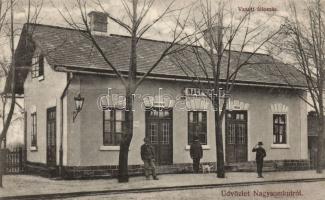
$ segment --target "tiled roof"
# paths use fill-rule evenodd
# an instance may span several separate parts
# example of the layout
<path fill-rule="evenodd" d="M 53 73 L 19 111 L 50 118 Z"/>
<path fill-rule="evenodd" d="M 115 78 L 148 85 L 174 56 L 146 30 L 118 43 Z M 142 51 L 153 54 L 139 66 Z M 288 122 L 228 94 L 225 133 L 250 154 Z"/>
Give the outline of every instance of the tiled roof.
<path fill-rule="evenodd" d="M 111 70 L 102 57 L 90 41 L 77 31 L 72 29 L 58 27 L 45 25 L 39 25 L 33 24 L 32 27 L 33 32 L 32 36 L 32 40 L 42 51 L 45 55 L 49 64 L 53 66 L 64 66 L 75 67 L 79 70 Z M 257 84 L 286 85 L 289 79 L 290 84 L 297 86 L 304 86 L 304 82 L 302 77 L 294 67 L 278 62 L 274 65 L 272 57 L 262 54 L 255 54 L 250 59 L 249 63 L 260 63 L 246 65 L 241 68 L 237 76 L 237 81 L 242 82 L 248 82 Z M 180 52 L 166 57 L 162 61 L 151 73 L 156 76 L 164 76 L 187 77 L 186 73 L 179 67 L 179 63 L 186 64 L 185 72 L 195 71 L 202 75 L 195 56 L 191 51 L 192 46 Z M 109 60 L 121 71 L 128 71 L 130 47 L 130 38 L 125 36 L 112 35 L 110 36 L 96 36 L 96 39 Z M 141 39 L 138 44 L 137 52 L 138 58 L 138 73 L 145 73 L 160 55 L 168 44 L 168 42 Z M 251 55 L 250 53 L 242 53 L 239 59 L 239 52 L 232 51 L 231 61 L 232 67 L 237 61 Z M 221 76 L 225 78 L 227 56 L 225 56 L 222 62 Z M 20 58 L 27 52 L 22 50 L 22 43 L 18 48 L 16 55 Z M 27 61 L 21 59 L 19 65 L 25 65 Z M 281 75 L 286 75 L 288 80 L 284 80 Z M 210 69 L 209 77 L 211 78 L 212 74 Z M 20 43 L 24 42 L 21 38 Z M 199 50 L 204 55 L 204 52 Z"/>

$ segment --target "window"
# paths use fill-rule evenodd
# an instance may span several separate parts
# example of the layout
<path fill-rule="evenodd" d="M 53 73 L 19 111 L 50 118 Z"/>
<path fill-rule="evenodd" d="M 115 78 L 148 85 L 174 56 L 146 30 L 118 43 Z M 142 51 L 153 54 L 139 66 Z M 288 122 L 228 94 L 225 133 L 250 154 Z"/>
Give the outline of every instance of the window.
<path fill-rule="evenodd" d="M 32 69 L 31 74 L 32 74 L 32 78 L 36 78 L 44 75 L 44 56 L 40 54 L 35 57 L 33 57 L 32 65 Z"/>
<path fill-rule="evenodd" d="M 207 144 L 207 112 L 205 111 L 189 111 L 188 114 L 188 144 L 191 144 L 193 140 L 193 136 L 196 135 L 198 136 L 201 143 L 202 144 Z"/>
<path fill-rule="evenodd" d="M 106 146 L 115 146 L 120 144 L 120 142 L 124 129 L 125 114 L 123 110 L 113 109 L 103 110 L 103 145 Z"/>
<path fill-rule="evenodd" d="M 161 143 L 164 144 L 169 144 L 170 138 L 169 139 L 170 135 L 170 123 L 166 122 L 162 122 L 161 124 L 162 128 L 162 139 Z"/>
<path fill-rule="evenodd" d="M 286 129 L 286 115 L 284 114 L 274 114 L 273 117 L 273 144 L 286 144 L 287 140 Z"/>
<path fill-rule="evenodd" d="M 37 117 L 36 113 L 32 113 L 31 116 L 31 145 L 32 147 L 36 147 L 37 145 Z"/>
<path fill-rule="evenodd" d="M 157 144 L 159 143 L 158 136 L 158 123 L 156 122 L 152 122 L 150 125 L 150 138 L 151 144 Z"/>

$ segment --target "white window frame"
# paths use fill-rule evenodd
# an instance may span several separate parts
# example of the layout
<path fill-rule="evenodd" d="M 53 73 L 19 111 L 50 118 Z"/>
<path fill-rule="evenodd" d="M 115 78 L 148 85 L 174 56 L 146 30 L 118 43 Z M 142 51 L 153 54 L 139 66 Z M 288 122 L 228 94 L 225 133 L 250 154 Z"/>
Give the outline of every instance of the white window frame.
<path fill-rule="evenodd" d="M 193 111 L 205 111 L 206 113 L 206 118 L 207 120 L 206 125 L 207 131 L 206 136 L 207 144 L 203 144 L 202 147 L 203 150 L 210 150 L 211 148 L 209 144 L 209 140 L 210 138 L 209 133 L 208 129 L 209 131 L 209 114 L 208 110 L 204 109 L 198 109 L 196 110 L 189 110 L 186 112 L 187 120 L 187 127 L 188 129 L 189 117 L 188 112 Z M 187 135 L 186 139 L 186 141 L 185 150 L 188 151 L 190 150 L 190 145 L 188 143 L 188 136 L 189 135 Z M 188 134 L 188 132 L 189 132 L 187 129 L 187 133 Z"/>
<path fill-rule="evenodd" d="M 32 112 L 30 116 L 31 116 L 31 136 L 30 134 L 31 138 L 30 149 L 31 151 L 35 151 L 37 150 L 37 112 L 35 111 L 36 112 Z M 36 137 L 36 143 L 34 146 L 33 143 L 33 139 L 32 141 L 33 136 Z"/>
<path fill-rule="evenodd" d="M 288 106 L 285 105 L 281 103 L 276 103 L 278 104 L 272 104 L 271 107 L 271 111 L 272 117 L 271 115 L 272 131 L 272 139 L 271 148 L 274 149 L 289 149 L 290 147 L 290 131 L 289 124 L 290 120 L 288 112 Z M 286 143 L 282 144 L 275 144 L 273 140 L 274 128 L 273 115 L 285 115 L 286 124 L 285 129 L 286 127 Z"/>
<path fill-rule="evenodd" d="M 44 55 L 40 54 L 35 54 L 32 59 L 31 76 L 32 79 L 38 79 L 40 81 L 44 80 L 44 74 L 45 66 L 44 68 L 45 63 L 45 59 Z M 42 66 L 42 73 L 40 76 L 40 70 Z M 41 67 L 40 58 L 42 58 L 42 65 Z"/>
<path fill-rule="evenodd" d="M 108 134 L 106 133 L 105 132 L 105 110 L 103 110 L 103 118 L 102 116 L 103 122 L 102 140 L 102 146 L 101 144 L 100 150 L 111 150 L 115 151 L 120 150 L 120 148 L 119 144 L 104 144 L 104 134 Z M 110 111 L 110 112 L 114 112 L 114 116 L 116 112 L 118 110 L 124 113 L 121 113 L 124 115 L 124 119 L 122 120 L 116 120 L 115 117 L 116 117 L 115 115 L 113 121 L 112 120 L 112 119 L 106 121 L 110 121 L 111 125 L 109 126 L 112 126 L 112 124 L 117 122 L 121 122 L 122 130 L 124 125 L 123 124 L 125 123 L 125 111 L 123 109 L 111 108 L 106 109 Z M 113 131 L 115 132 L 111 133 L 112 134 L 116 134 L 115 129 L 114 127 Z M 113 126 L 115 127 L 115 123 Z M 122 134 L 123 136 L 123 131 Z"/>

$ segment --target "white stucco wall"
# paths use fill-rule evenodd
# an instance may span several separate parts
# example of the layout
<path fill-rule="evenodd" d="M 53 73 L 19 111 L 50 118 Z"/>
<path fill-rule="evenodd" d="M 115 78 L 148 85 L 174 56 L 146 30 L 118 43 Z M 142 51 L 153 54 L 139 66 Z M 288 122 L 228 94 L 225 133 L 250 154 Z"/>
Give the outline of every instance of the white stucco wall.
<path fill-rule="evenodd" d="M 307 158 L 307 122 L 306 118 L 307 114 L 307 107 L 293 91 L 267 88 L 247 87 L 242 86 L 234 89 L 231 99 L 232 103 L 241 103 L 247 106 L 241 107 L 248 110 L 248 160 L 254 160 L 255 155 L 251 150 L 254 145 L 259 141 L 263 141 L 267 154 L 266 160 L 303 159 Z M 118 165 L 118 150 L 102 150 L 103 136 L 103 120 L 102 111 L 98 109 L 97 102 L 97 98 L 102 94 L 107 94 L 107 88 L 112 88 L 116 91 L 123 93 L 123 87 L 120 82 L 116 79 L 103 76 L 87 75 L 82 75 L 80 79 L 80 87 L 78 86 L 79 76 L 75 76 L 76 80 L 75 87 L 70 88 L 68 94 L 68 119 L 71 119 L 68 123 L 68 143 L 67 162 L 69 166 L 85 166 Z M 181 111 L 173 109 L 173 163 L 187 163 L 191 162 L 188 149 L 186 151 L 187 137 L 187 111 Z M 140 109 L 140 103 L 135 103 L 134 128 L 134 135 L 131 143 L 129 155 L 129 165 L 142 164 L 140 156 L 140 147 L 143 142 L 145 134 L 145 112 Z M 272 146 L 273 128 L 273 113 L 272 106 L 276 104 L 280 104 L 287 107 L 286 111 L 288 122 L 288 145 L 280 148 Z M 157 94 L 160 87 L 164 91 L 173 96 L 180 95 L 185 87 L 194 87 L 189 83 L 169 81 L 146 80 L 137 90 L 137 94 Z M 208 111 L 208 149 L 204 150 L 204 155 L 203 162 L 212 161 L 216 161 L 214 127 L 214 116 L 213 111 Z M 73 97 L 79 93 L 80 91 L 85 100 L 83 109 L 79 114 L 75 122 L 72 124 L 72 109 L 74 106 Z"/>
<path fill-rule="evenodd" d="M 49 65 L 45 58 L 44 67 L 44 79 L 32 78 L 30 71 L 28 74 L 26 79 L 24 83 L 25 107 L 27 114 L 27 160 L 30 162 L 42 163 L 46 164 L 46 127 L 47 109 L 52 107 L 56 107 L 56 140 L 57 146 L 56 150 L 57 164 L 59 161 L 60 119 L 60 97 L 64 88 L 67 83 L 67 78 L 66 73 L 59 72 L 55 72 Z M 31 113 L 36 111 L 37 115 L 37 149 L 31 149 Z"/>

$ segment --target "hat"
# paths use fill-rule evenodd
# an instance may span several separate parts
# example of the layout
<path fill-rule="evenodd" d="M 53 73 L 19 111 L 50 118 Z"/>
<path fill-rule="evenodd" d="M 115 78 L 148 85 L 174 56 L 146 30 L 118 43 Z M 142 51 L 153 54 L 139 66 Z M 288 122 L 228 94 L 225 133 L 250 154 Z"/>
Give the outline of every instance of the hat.
<path fill-rule="evenodd" d="M 263 142 L 259 141 L 258 144 L 259 145 L 263 145 Z"/>

